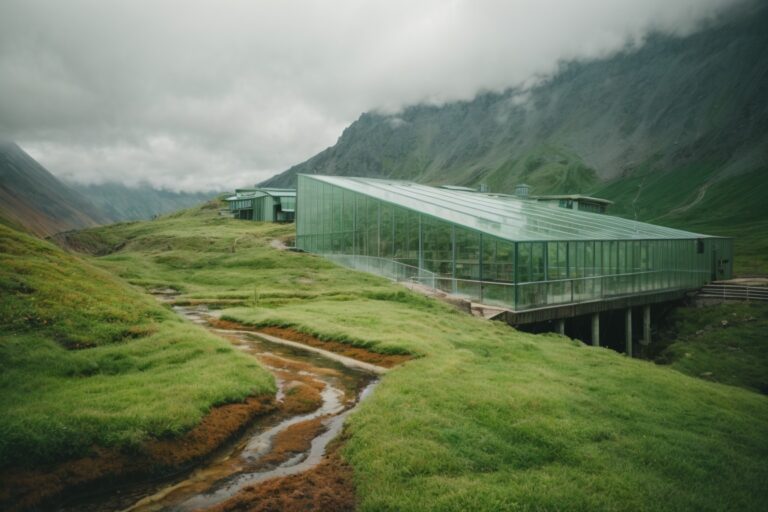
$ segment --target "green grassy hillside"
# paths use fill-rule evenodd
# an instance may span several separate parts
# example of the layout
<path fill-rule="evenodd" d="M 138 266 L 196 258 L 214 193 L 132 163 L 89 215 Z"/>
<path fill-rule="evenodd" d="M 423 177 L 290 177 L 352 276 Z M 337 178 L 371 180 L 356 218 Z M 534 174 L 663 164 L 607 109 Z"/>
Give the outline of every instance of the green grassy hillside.
<path fill-rule="evenodd" d="M 269 239 L 291 236 L 293 227 L 217 218 L 214 209 L 201 209 L 150 221 L 82 231 L 71 241 L 110 252 L 94 262 L 142 287 L 172 286 L 183 291 L 180 300 L 218 301 L 226 318 L 257 325 L 287 325 L 326 338 L 361 344 L 379 352 L 407 352 L 420 356 L 387 374 L 374 393 L 349 420 L 345 456 L 354 467 L 360 510 L 762 510 L 767 500 L 768 398 L 758 393 L 691 377 L 672 369 L 628 358 L 604 348 L 595 348 L 555 335 L 536 336 L 519 332 L 502 324 L 477 319 L 379 278 L 339 268 L 316 256 L 274 250 Z"/>
<path fill-rule="evenodd" d="M 173 312 L 110 274 L 45 242 L 0 225 L 0 412 L 0 467 L 36 466 L 86 454 L 95 446 L 118 448 L 136 447 L 150 438 L 172 436 L 191 429 L 214 405 L 240 400 L 249 395 L 275 392 L 272 376 L 250 359 L 200 328 L 183 323 Z"/>

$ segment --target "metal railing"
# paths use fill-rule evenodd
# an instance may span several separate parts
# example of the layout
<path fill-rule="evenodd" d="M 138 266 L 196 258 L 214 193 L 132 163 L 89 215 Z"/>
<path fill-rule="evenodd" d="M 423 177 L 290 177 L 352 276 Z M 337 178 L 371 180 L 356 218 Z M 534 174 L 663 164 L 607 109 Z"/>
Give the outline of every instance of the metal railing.
<path fill-rule="evenodd" d="M 703 287 L 698 296 L 701 298 L 714 298 L 728 300 L 743 300 L 750 301 L 754 300 L 761 301 L 768 301 L 768 287 L 762 286 L 734 285 L 728 284 L 710 284 Z"/>
<path fill-rule="evenodd" d="M 325 258 L 342 266 L 353 269 L 375 274 L 399 282 L 407 281 L 412 282 L 418 282 L 434 289 L 437 276 L 435 273 L 410 265 L 400 262 L 383 258 L 369 256 L 353 255 L 331 254 L 320 254 Z"/>
<path fill-rule="evenodd" d="M 706 281 L 706 272 L 670 270 L 643 271 L 631 273 L 518 283 L 457 278 L 445 276 L 394 260 L 370 256 L 333 254 L 321 254 L 326 258 L 345 267 L 372 273 L 399 282 L 417 283 L 434 290 L 438 290 L 485 304 L 496 306 L 515 311 L 520 311 L 543 307 L 572 304 L 636 294 L 700 288 Z"/>

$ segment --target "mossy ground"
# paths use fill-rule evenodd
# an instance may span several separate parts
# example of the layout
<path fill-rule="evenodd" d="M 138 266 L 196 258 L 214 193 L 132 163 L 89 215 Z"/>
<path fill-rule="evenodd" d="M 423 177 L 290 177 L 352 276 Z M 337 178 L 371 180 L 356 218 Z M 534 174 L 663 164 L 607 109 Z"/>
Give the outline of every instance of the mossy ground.
<path fill-rule="evenodd" d="M 245 323 L 287 326 L 322 337 L 363 345 L 377 352 L 406 352 L 419 356 L 389 373 L 348 422 L 349 438 L 344 453 L 354 468 L 360 510 L 762 510 L 768 499 L 765 483 L 768 479 L 768 397 L 751 391 L 691 377 L 670 368 L 628 358 L 604 348 L 593 348 L 560 336 L 523 334 L 502 324 L 477 319 L 379 278 L 337 267 L 316 256 L 277 251 L 269 246 L 269 239 L 291 236 L 292 227 L 222 219 L 212 209 L 192 211 L 147 223 L 128 224 L 88 231 L 80 235 L 102 244 L 120 245 L 120 250 L 97 260 L 99 265 L 143 287 L 170 286 L 183 291 L 182 300 L 238 300 L 223 316 Z"/>

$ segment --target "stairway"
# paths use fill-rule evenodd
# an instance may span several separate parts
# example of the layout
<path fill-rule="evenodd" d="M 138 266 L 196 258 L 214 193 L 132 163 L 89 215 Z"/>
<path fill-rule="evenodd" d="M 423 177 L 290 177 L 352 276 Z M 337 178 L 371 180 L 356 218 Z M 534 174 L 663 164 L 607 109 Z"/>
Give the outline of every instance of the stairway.
<path fill-rule="evenodd" d="M 722 282 L 714 282 L 703 287 L 697 294 L 697 299 L 715 299 L 733 301 L 764 301 L 768 302 L 768 286 L 760 285 L 749 285 L 726 281 Z"/>

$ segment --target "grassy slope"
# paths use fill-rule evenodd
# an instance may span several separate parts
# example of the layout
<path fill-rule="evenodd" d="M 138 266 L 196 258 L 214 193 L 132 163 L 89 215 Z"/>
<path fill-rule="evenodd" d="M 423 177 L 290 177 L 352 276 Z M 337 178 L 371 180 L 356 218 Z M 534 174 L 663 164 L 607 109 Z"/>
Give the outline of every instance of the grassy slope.
<path fill-rule="evenodd" d="M 178 434 L 194 426 L 213 405 L 242 399 L 252 393 L 274 393 L 273 377 L 250 359 L 198 327 L 188 325 L 150 297 L 140 293 L 104 271 L 49 244 L 0 225 L 0 416 L 0 466 L 37 465 L 84 454 L 94 445 L 122 448 L 136 446 L 148 437 Z"/>
<path fill-rule="evenodd" d="M 628 359 L 609 350 L 591 348 L 558 336 L 535 336 L 468 316 L 442 304 L 413 295 L 399 286 L 374 277 L 334 267 L 316 256 L 273 251 L 265 238 L 290 235 L 292 228 L 215 218 L 198 212 L 152 222 L 89 230 L 83 234 L 96 244 L 129 240 L 123 250 L 99 259 L 99 264 L 139 284 L 164 284 L 184 289 L 190 298 L 240 298 L 245 304 L 225 311 L 228 317 L 251 323 L 289 325 L 328 337 L 363 343 L 379 351 L 408 351 L 423 356 L 386 375 L 374 394 L 349 421 L 350 438 L 345 453 L 355 468 L 361 510 L 684 510 L 761 509 L 766 501 L 768 438 L 764 428 L 768 418 L 768 398 L 750 391 L 696 379 L 650 363 Z"/>
<path fill-rule="evenodd" d="M 768 341 L 765 336 L 768 331 L 768 305 L 758 304 L 738 303 L 699 308 L 677 309 L 668 320 L 669 328 L 661 334 L 658 347 L 662 349 L 656 360 L 687 374 L 714 381 L 738 386 L 768 394 Z"/>

